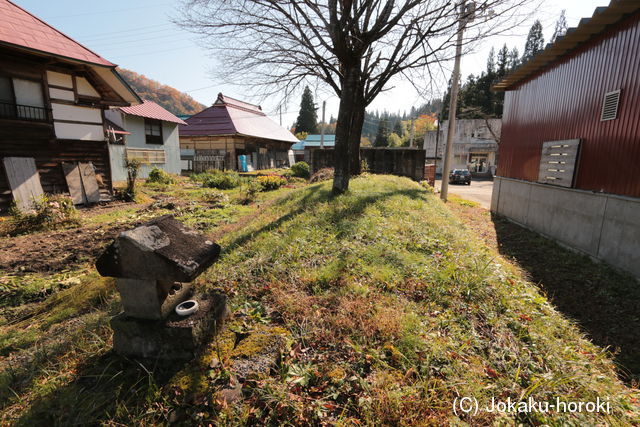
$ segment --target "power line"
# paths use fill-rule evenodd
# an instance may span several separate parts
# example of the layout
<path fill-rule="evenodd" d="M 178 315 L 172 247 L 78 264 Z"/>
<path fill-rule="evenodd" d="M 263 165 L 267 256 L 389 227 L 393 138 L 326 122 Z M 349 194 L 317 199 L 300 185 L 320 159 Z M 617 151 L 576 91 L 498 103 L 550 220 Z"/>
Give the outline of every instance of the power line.
<path fill-rule="evenodd" d="M 132 36 L 136 36 L 156 33 L 166 31 L 172 27 L 172 24 L 166 23 L 168 24 L 164 24 L 147 27 L 142 27 L 137 29 L 127 30 L 123 30 L 111 32 L 101 33 L 95 33 L 92 35 L 77 36 L 77 38 L 84 40 L 95 40 L 127 38 L 131 38 Z M 148 28 L 156 28 L 149 31 Z"/>
<path fill-rule="evenodd" d="M 160 6 L 165 6 L 171 3 L 162 3 L 160 4 L 156 4 L 144 6 L 134 7 L 123 9 L 119 9 L 103 11 L 98 11 L 69 15 L 68 14 L 45 18 L 48 20 L 52 19 L 67 18 L 96 15 L 115 13 L 124 12 L 134 10 L 154 8 L 154 9 Z"/>
<path fill-rule="evenodd" d="M 177 39 L 175 34 L 164 34 L 166 35 L 159 36 L 140 39 L 122 41 L 118 41 L 112 42 L 103 41 L 99 43 L 95 43 L 89 42 L 90 46 L 104 47 L 113 46 L 117 46 L 146 41 L 153 40 L 168 38 L 172 38 L 179 41 L 184 41 L 189 40 L 185 38 Z"/>
<path fill-rule="evenodd" d="M 190 48 L 195 47 L 197 46 L 182 46 L 180 47 L 174 48 L 148 52 L 144 52 L 135 54 L 119 55 L 113 55 L 114 57 L 117 56 L 120 58 L 123 58 L 137 56 L 143 56 L 167 52 L 180 50 L 184 50 Z"/>

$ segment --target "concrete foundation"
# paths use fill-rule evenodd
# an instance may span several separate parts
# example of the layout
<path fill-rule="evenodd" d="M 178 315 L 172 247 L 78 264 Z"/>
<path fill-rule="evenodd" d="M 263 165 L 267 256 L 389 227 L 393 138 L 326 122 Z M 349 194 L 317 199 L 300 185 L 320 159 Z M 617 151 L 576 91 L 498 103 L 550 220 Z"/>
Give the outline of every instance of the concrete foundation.
<path fill-rule="evenodd" d="M 145 320 L 127 316 L 124 312 L 112 318 L 111 325 L 114 332 L 113 342 L 114 350 L 121 355 L 138 358 L 186 360 L 193 358 L 204 341 L 218 330 L 228 313 L 226 302 L 226 296 L 220 293 L 211 293 L 195 298 L 199 303 L 199 310 L 190 316 L 182 317 L 174 313 L 163 320 Z"/>
<path fill-rule="evenodd" d="M 491 211 L 504 216 L 515 222 L 590 256 L 604 261 L 617 268 L 627 271 L 640 278 L 640 199 L 560 187 L 495 176 L 491 206 Z"/>

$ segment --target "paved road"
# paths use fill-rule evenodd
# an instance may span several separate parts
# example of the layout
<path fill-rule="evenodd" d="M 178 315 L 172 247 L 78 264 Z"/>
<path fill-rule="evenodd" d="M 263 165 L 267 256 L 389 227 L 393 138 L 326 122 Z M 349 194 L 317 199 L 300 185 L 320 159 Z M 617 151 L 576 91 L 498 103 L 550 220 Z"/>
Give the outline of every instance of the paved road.
<path fill-rule="evenodd" d="M 449 194 L 456 194 L 462 198 L 480 203 L 482 207 L 489 209 L 490 207 L 493 184 L 493 181 L 489 180 L 472 180 L 471 185 L 449 184 Z M 440 192 L 441 184 L 441 180 L 436 180 L 436 189 Z"/>

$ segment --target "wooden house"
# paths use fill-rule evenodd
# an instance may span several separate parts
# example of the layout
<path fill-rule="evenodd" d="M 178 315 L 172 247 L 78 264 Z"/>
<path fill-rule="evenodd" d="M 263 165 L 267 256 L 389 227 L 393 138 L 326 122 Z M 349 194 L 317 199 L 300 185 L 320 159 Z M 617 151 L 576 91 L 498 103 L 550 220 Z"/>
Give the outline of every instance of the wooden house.
<path fill-rule="evenodd" d="M 117 73 L 116 66 L 8 0 L 0 0 L 0 160 L 0 206 L 6 207 L 13 197 L 23 207 L 40 192 L 53 193 L 69 193 L 69 172 L 74 164 L 83 164 L 85 172 L 95 175 L 100 194 L 107 195 L 112 189 L 108 146 L 105 136 L 105 110 L 112 106 L 128 106 L 142 101 Z"/>
<path fill-rule="evenodd" d="M 107 131 L 109 138 L 109 149 L 112 179 L 114 183 L 126 181 L 127 174 L 124 160 L 139 159 L 142 163 L 141 169 L 138 176 L 146 179 L 150 170 L 155 167 L 162 169 L 171 174 L 180 174 L 181 170 L 180 158 L 179 133 L 178 126 L 186 123 L 159 105 L 151 101 L 144 100 L 142 104 L 129 107 L 114 108 L 106 111 Z"/>
<path fill-rule="evenodd" d="M 508 75 L 493 88 L 506 91 L 499 154 L 500 160 L 493 189 L 492 211 L 497 213 L 577 250 L 640 276 L 640 3 L 636 0 L 612 0 L 608 6 L 597 8 L 592 17 L 582 19 L 576 28 L 570 28 L 566 34 Z"/>
<path fill-rule="evenodd" d="M 220 93 L 215 103 L 210 107 L 186 119 L 187 126 L 180 126 L 180 148 L 190 156 L 188 164 L 192 165 L 192 170 L 198 172 L 210 169 L 228 169 L 232 170 L 255 169 L 263 169 L 290 166 L 291 146 L 299 140 L 289 131 L 278 125 L 263 112 L 261 107 L 231 98 Z"/>

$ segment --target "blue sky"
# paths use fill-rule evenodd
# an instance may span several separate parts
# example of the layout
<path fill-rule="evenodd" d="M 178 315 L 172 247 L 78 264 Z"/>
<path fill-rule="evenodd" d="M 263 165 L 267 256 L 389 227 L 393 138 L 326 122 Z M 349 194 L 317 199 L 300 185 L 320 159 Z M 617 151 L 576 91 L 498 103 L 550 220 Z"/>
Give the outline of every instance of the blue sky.
<path fill-rule="evenodd" d="M 114 63 L 186 92 L 205 105 L 211 105 L 219 92 L 241 99 L 252 101 L 245 88 L 221 84 L 213 80 L 210 72 L 217 64 L 204 48 L 199 47 L 194 36 L 176 27 L 170 20 L 176 13 L 178 2 L 172 1 L 128 0 L 95 1 L 77 0 L 12 0 L 19 5 Z M 504 42 L 511 47 L 516 46 L 522 52 L 527 32 L 534 19 L 540 19 L 545 29 L 545 39 L 549 39 L 553 31 L 554 24 L 562 9 L 566 9 L 569 26 L 575 26 L 581 17 L 591 16 L 595 7 L 608 4 L 608 0 L 570 0 L 556 1 L 546 0 L 525 24 L 505 35 L 488 39 L 476 48 L 476 52 L 465 56 L 462 63 L 463 75 L 480 72 L 485 68 L 487 55 L 491 46 L 500 47 Z M 412 106 L 424 101 L 428 94 L 418 94 L 410 85 L 399 84 L 396 88 L 381 94 L 370 107 L 395 111 L 408 110 Z M 320 101 L 326 97 L 328 107 L 327 118 L 332 114 L 337 115 L 338 98 L 318 94 L 316 101 Z M 285 109 L 284 124 L 289 126 L 296 118 L 298 105 L 295 101 Z M 275 104 L 266 100 L 261 103 L 268 114 L 275 114 Z"/>

